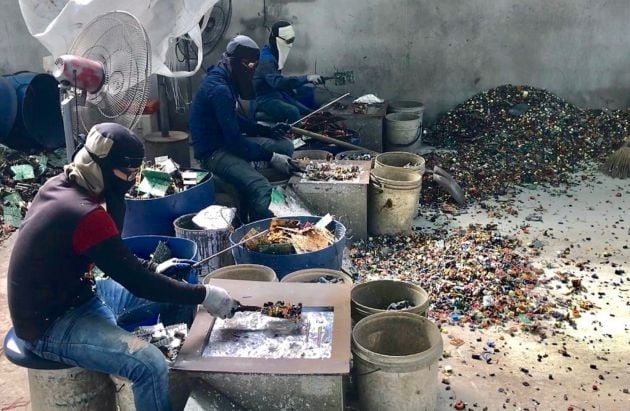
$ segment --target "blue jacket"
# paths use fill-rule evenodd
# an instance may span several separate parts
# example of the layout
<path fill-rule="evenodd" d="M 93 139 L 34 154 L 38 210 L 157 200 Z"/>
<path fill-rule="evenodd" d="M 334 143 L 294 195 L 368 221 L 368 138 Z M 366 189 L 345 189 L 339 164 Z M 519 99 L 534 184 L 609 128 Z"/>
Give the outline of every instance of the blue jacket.
<path fill-rule="evenodd" d="M 235 155 L 248 161 L 267 161 L 271 159 L 273 153 L 247 138 L 243 132 L 251 136 L 263 134 L 262 127 L 238 114 L 236 92 L 232 85 L 230 75 L 227 69 L 220 64 L 209 68 L 205 77 L 195 95 L 191 104 L 189 118 L 189 126 L 195 158 L 202 161 L 210 156 L 218 149 L 223 149 Z"/>
<path fill-rule="evenodd" d="M 273 54 L 269 45 L 265 45 L 261 50 L 259 63 L 254 76 L 254 83 L 256 94 L 256 105 L 274 99 L 281 99 L 291 104 L 303 106 L 292 96 L 292 90 L 300 87 L 308 83 L 306 76 L 283 76 L 278 68 L 278 63 L 276 58 Z"/>

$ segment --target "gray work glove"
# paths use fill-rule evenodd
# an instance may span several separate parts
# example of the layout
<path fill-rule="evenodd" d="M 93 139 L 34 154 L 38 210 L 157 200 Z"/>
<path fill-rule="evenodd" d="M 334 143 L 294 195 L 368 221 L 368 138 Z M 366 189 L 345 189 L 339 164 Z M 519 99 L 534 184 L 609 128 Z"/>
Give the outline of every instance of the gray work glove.
<path fill-rule="evenodd" d="M 307 75 L 306 80 L 307 78 L 307 81 L 315 85 L 319 85 L 324 83 L 324 81 L 321 75 L 315 74 L 311 74 L 313 75 Z"/>
<path fill-rule="evenodd" d="M 290 174 L 296 170 L 296 168 L 293 164 L 291 157 L 286 155 L 274 152 L 272 157 L 270 161 L 271 166 L 277 170 L 285 174 Z"/>
<path fill-rule="evenodd" d="M 202 304 L 205 309 L 213 316 L 219 318 L 224 319 L 233 317 L 238 307 L 238 302 L 229 295 L 225 289 L 210 285 L 205 285 L 206 291 L 206 296 Z"/>

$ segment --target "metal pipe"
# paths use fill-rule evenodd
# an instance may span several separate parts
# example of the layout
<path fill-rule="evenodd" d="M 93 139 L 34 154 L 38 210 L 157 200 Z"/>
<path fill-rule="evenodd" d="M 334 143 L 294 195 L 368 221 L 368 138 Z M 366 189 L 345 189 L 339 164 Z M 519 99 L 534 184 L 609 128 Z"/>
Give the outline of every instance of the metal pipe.
<path fill-rule="evenodd" d="M 343 141 L 316 133 L 306 130 L 294 127 L 290 127 L 293 133 L 308 137 L 330 144 L 334 144 L 338 146 L 354 150 L 359 150 L 366 151 L 377 154 L 381 154 L 379 152 L 359 146 Z"/>
<path fill-rule="evenodd" d="M 269 229 L 267 229 L 263 231 L 237 243 L 202 260 L 192 265 L 192 268 L 198 268 L 212 259 L 236 247 L 241 245 L 262 235 L 268 233 Z"/>
<path fill-rule="evenodd" d="M 290 124 L 290 126 L 294 126 L 315 114 L 321 111 L 342 99 L 350 95 L 352 93 L 347 93 L 335 99 L 323 106 L 319 108 L 305 116 Z"/>

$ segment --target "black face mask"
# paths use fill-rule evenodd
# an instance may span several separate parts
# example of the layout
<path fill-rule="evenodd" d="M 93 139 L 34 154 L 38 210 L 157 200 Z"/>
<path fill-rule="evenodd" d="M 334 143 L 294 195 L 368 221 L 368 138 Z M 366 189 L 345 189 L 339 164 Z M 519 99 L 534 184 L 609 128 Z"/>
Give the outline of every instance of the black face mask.
<path fill-rule="evenodd" d="M 113 170 L 104 171 L 104 183 L 105 185 L 103 194 L 106 202 L 107 210 L 116 224 L 120 232 L 122 233 L 126 211 L 125 195 L 133 186 L 135 182 L 133 181 L 129 182 L 121 179 L 114 175 Z"/>
<path fill-rule="evenodd" d="M 255 91 L 253 81 L 256 65 L 252 67 L 245 66 L 240 58 L 233 57 L 229 57 L 228 60 L 232 80 L 237 93 L 240 98 L 246 100 L 251 100 L 255 98 Z"/>

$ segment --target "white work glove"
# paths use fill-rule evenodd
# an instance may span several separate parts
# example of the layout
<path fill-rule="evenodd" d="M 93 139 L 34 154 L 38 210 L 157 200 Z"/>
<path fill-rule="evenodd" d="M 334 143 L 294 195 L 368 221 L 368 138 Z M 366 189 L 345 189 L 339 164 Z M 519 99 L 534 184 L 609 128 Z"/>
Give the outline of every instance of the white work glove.
<path fill-rule="evenodd" d="M 311 74 L 313 75 L 307 75 L 306 80 L 307 78 L 307 81 L 315 85 L 319 85 L 324 83 L 324 81 L 321 75 L 315 74 Z"/>
<path fill-rule="evenodd" d="M 230 296 L 225 289 L 210 285 L 205 285 L 206 291 L 206 296 L 202 304 L 205 309 L 213 316 L 221 319 L 232 318 L 237 310 L 239 303 Z"/>
<path fill-rule="evenodd" d="M 277 170 L 285 174 L 290 174 L 296 169 L 292 164 L 292 160 L 289 156 L 282 154 L 276 153 L 274 152 L 272 157 L 270 161 L 271 166 Z"/>
<path fill-rule="evenodd" d="M 168 260 L 157 265 L 155 272 L 171 277 L 182 277 L 188 274 L 196 262 L 192 260 L 186 259 L 172 258 Z"/>

